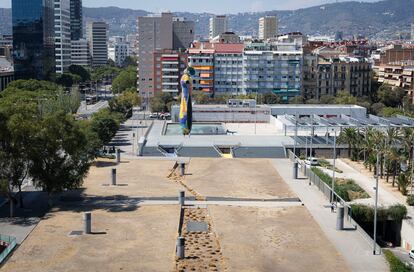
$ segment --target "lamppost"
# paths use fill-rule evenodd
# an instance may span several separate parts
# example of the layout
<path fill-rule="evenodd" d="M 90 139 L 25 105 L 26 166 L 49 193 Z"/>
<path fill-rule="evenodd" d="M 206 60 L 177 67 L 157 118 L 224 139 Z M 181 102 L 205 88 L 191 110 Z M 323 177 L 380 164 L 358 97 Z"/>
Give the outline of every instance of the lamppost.
<path fill-rule="evenodd" d="M 375 196 L 374 217 L 374 230 L 373 237 L 374 235 L 373 246 L 373 255 L 376 255 L 377 233 L 377 216 L 378 198 L 378 193 L 379 175 L 379 161 L 380 157 L 379 150 L 377 150 L 376 172 L 376 177 Z"/>
<path fill-rule="evenodd" d="M 336 128 L 334 128 L 334 141 L 333 158 L 333 172 L 331 184 L 331 203 L 333 206 L 334 200 L 334 193 L 335 181 L 336 157 L 337 156 L 336 151 L 336 139 L 337 135 Z"/>
<path fill-rule="evenodd" d="M 295 128 L 294 143 L 294 149 L 293 154 L 294 152 L 294 158 L 296 162 L 296 153 L 297 137 L 297 131 L 298 133 L 297 128 L 298 124 L 297 115 L 295 115 Z"/>
<path fill-rule="evenodd" d="M 413 195 L 413 183 L 414 167 L 414 144 L 413 146 L 412 160 L 411 171 L 410 179 L 411 187 L 411 195 Z"/>

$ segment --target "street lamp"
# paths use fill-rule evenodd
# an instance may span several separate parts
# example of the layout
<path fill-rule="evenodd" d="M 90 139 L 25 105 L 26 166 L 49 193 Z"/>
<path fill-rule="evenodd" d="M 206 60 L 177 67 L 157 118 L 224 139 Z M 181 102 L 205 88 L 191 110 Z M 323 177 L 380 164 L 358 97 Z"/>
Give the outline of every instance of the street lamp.
<path fill-rule="evenodd" d="M 378 193 L 379 175 L 379 158 L 380 158 L 378 150 L 377 151 L 376 172 L 376 179 L 375 194 L 375 198 L 374 217 L 374 230 L 373 237 L 374 235 L 373 246 L 373 255 L 376 255 L 377 233 L 377 216 L 378 198 Z"/>
<path fill-rule="evenodd" d="M 336 137 L 337 135 L 336 128 L 334 128 L 334 141 L 333 158 L 333 172 L 331 184 L 331 203 L 333 206 L 334 198 L 334 193 L 335 181 L 336 157 L 337 156 L 336 151 Z"/>

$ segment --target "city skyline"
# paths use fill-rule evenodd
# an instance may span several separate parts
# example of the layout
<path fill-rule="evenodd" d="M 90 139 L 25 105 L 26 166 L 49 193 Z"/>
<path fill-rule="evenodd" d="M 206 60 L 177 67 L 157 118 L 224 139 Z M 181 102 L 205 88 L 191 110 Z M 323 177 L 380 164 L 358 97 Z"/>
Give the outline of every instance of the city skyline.
<path fill-rule="evenodd" d="M 169 10 L 174 12 L 178 11 L 199 12 L 199 13 L 206 12 L 219 14 L 222 13 L 257 12 L 275 10 L 291 10 L 326 4 L 335 3 L 337 0 L 297 0 L 293 1 L 275 0 L 253 0 L 241 0 L 237 1 L 233 0 L 221 1 L 217 0 L 213 0 L 203 3 L 184 0 L 177 0 L 172 3 L 161 0 L 155 0 L 150 2 L 122 0 L 107 0 L 103 1 L 97 0 L 84 0 L 83 3 L 85 7 L 101 7 L 114 6 L 122 8 L 140 9 L 152 12 L 159 12 Z M 0 7 L 6 8 L 10 8 L 11 4 L 11 0 L 0 0 Z M 362 2 L 378 2 L 378 0 L 365 0 Z"/>

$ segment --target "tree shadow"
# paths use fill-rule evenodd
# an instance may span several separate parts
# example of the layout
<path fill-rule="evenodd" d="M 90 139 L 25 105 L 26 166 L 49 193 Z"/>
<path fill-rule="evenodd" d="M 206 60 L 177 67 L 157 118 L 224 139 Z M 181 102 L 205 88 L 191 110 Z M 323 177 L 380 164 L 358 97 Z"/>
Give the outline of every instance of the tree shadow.
<path fill-rule="evenodd" d="M 99 168 L 110 167 L 112 166 L 113 167 L 117 165 L 117 163 L 116 162 L 108 161 L 96 161 L 95 166 Z"/>

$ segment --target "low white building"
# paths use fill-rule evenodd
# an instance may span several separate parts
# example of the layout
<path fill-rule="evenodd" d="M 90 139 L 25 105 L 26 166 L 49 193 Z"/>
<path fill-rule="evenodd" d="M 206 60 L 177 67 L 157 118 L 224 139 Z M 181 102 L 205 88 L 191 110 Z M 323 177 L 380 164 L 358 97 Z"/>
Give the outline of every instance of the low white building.
<path fill-rule="evenodd" d="M 130 54 L 129 44 L 127 43 L 115 43 L 111 45 L 110 45 L 108 49 L 108 55 L 109 59 L 113 60 L 117 66 L 122 66 L 124 62 L 126 59 Z"/>

